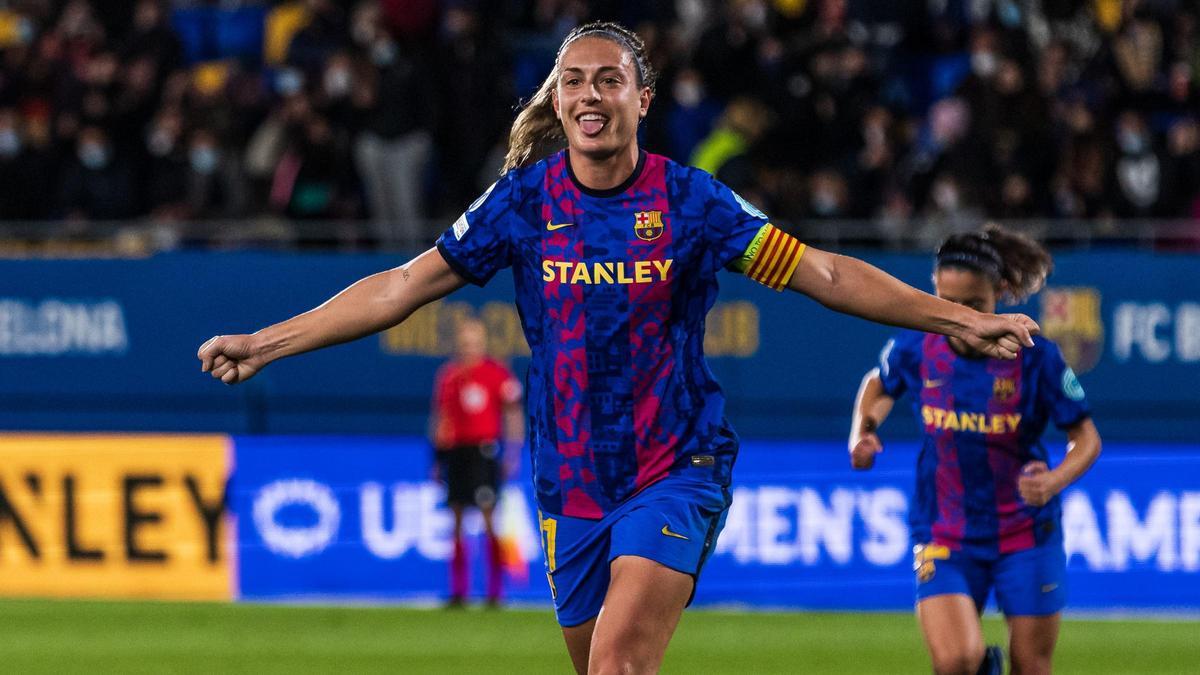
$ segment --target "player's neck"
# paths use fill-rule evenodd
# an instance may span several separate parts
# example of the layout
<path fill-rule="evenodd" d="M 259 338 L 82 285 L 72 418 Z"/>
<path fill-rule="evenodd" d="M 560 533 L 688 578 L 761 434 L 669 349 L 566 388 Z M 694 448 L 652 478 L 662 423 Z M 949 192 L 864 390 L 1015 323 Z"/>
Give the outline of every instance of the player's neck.
<path fill-rule="evenodd" d="M 628 147 L 607 157 L 599 158 L 590 157 L 582 153 L 568 151 L 568 158 L 573 179 L 582 187 L 594 191 L 606 191 L 620 186 L 630 178 L 637 168 L 640 157 L 639 149 L 637 143 L 631 143 Z"/>

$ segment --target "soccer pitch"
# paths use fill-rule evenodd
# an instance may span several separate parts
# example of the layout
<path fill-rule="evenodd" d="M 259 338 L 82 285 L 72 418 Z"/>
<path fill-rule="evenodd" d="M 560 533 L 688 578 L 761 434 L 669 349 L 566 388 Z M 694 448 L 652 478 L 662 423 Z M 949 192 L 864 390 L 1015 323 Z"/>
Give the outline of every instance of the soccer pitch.
<path fill-rule="evenodd" d="M 565 673 L 571 668 L 550 610 L 433 610 L 392 607 L 325 607 L 236 604 L 0 600 L 0 663 L 4 672 L 238 673 L 354 672 L 471 673 Z M 663 673 L 900 673 L 929 672 L 915 620 L 907 614 L 754 613 L 694 609 L 686 614 L 667 654 Z M 1194 673 L 1200 660 L 1200 621 L 1071 620 L 1065 621 L 1055 666 L 1060 673 Z M 1004 627 L 999 619 L 986 620 L 989 642 L 1001 641 Z"/>

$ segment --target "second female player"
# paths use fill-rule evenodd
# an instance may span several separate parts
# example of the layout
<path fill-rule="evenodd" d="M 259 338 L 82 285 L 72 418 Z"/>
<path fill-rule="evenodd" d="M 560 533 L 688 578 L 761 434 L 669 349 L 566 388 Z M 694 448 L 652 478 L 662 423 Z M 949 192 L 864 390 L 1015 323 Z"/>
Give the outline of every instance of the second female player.
<path fill-rule="evenodd" d="M 868 470 L 883 447 L 877 432 L 898 397 L 908 393 L 924 435 L 918 459 L 915 497 L 910 516 L 918 615 L 935 673 L 1002 673 L 1002 654 L 998 647 L 985 648 L 979 615 L 992 591 L 1009 625 L 1012 672 L 1025 675 L 1049 672 L 1067 591 L 1059 493 L 1087 470 L 1100 452 L 1100 441 L 1082 387 L 1053 342 L 1038 336 L 1012 360 L 993 359 L 955 338 L 906 330 L 885 345 L 878 368 L 867 374 L 858 394 L 850 440 L 852 466 Z M 1041 288 L 1051 268 L 1051 257 L 1037 242 L 992 225 L 982 232 L 954 235 L 942 244 L 936 256 L 934 279 L 937 296 L 983 312 L 994 312 L 999 299 L 1022 300 Z M 1052 470 L 1040 436 L 1050 422 L 1067 431 L 1067 458 Z"/>

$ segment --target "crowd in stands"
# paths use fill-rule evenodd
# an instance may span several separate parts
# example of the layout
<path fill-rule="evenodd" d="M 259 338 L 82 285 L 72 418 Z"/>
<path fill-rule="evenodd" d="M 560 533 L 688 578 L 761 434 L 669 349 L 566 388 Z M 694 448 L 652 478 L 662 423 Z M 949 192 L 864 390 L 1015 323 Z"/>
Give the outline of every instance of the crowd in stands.
<path fill-rule="evenodd" d="M 571 27 L 592 19 L 617 20 L 639 30 L 662 77 L 642 134 L 645 148 L 710 171 L 764 210 L 799 230 L 827 219 L 870 219 L 883 236 L 907 236 L 924 227 L 931 238 L 989 217 L 1019 219 L 1200 219 L 1200 0 L 495 0 L 298 0 L 280 3 L 190 0 L 13 0 L 0 13 L 0 221 L 63 221 L 82 227 L 93 221 L 351 222 L 386 246 L 427 243 L 496 177 L 516 105 L 533 92 L 553 63 L 556 47 Z"/>

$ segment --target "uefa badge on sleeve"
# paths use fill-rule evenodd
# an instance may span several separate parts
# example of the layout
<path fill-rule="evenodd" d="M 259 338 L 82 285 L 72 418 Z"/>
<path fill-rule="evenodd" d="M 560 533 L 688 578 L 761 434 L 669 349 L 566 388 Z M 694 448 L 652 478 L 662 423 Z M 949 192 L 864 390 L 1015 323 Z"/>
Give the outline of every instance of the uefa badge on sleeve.
<path fill-rule="evenodd" d="M 661 211 L 650 211 L 646 212 L 636 212 L 634 228 L 635 232 L 639 239 L 646 241 L 654 241 L 662 235 L 664 228 Z"/>

